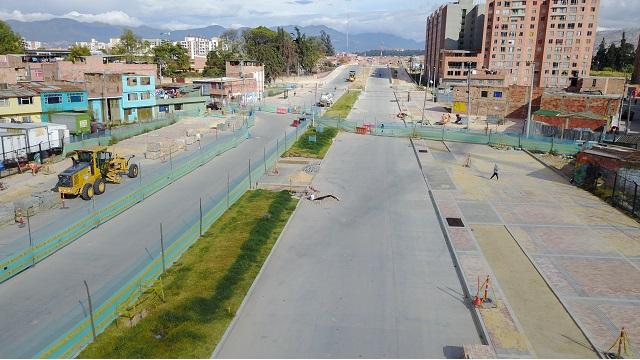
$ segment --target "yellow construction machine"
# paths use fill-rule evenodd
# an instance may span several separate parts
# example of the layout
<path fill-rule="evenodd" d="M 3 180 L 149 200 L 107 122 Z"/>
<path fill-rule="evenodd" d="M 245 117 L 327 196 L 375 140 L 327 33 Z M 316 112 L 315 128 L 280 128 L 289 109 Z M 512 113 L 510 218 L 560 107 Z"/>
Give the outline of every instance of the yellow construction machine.
<path fill-rule="evenodd" d="M 105 192 L 106 188 L 106 182 L 115 183 L 120 183 L 122 179 L 121 176 L 126 174 L 130 178 L 138 177 L 139 171 L 138 164 L 130 164 L 130 160 L 134 157 L 133 155 L 127 158 L 109 152 L 106 147 L 97 146 L 85 149 L 77 150 L 71 156 L 73 165 L 58 175 L 58 182 L 57 187 L 59 192 L 63 195 L 78 195 L 85 200 L 89 200 L 95 195 L 99 195 Z"/>
<path fill-rule="evenodd" d="M 352 82 L 354 82 L 356 79 L 356 71 L 353 71 L 353 70 L 349 72 L 349 77 L 348 75 L 347 81 Z"/>

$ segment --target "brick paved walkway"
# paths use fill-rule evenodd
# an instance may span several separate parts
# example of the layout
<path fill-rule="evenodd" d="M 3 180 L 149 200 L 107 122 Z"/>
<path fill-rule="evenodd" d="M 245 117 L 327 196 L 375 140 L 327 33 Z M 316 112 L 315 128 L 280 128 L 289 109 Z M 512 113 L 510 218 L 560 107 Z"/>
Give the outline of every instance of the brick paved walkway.
<path fill-rule="evenodd" d="M 469 224 L 502 226 L 506 229 L 564 305 L 588 338 L 599 351 L 606 350 L 615 339 L 621 326 L 625 326 L 629 332 L 632 349 L 640 349 L 640 225 L 594 196 L 571 185 L 523 152 L 498 150 L 479 145 L 454 143 L 422 142 L 430 150 L 430 154 L 420 154 L 426 165 L 425 172 L 430 179 L 440 209 L 444 217 L 460 217 Z M 526 356 L 527 350 L 532 351 L 526 340 L 536 337 L 523 330 L 517 317 L 525 315 L 512 311 L 507 298 L 501 311 L 500 326 L 492 326 L 492 319 L 482 314 L 499 356 Z M 450 236 L 470 282 L 475 287 L 477 273 L 493 274 L 470 228 L 466 227 L 461 229 L 450 229 Z M 500 337 L 505 328 L 520 329 L 519 334 L 514 339 Z M 489 180 L 495 162 L 500 166 L 500 181 Z M 472 153 L 471 168 L 464 167 L 468 153 Z M 496 297 L 503 299 L 503 291 L 497 291 Z"/>

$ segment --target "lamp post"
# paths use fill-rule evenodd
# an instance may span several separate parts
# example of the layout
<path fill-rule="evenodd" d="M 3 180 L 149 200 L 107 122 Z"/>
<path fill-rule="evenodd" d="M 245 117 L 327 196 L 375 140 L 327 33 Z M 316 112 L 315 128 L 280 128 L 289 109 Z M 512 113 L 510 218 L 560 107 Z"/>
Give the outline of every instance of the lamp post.
<path fill-rule="evenodd" d="M 531 81 L 529 94 L 528 113 L 526 123 L 526 138 L 529 138 L 530 131 L 531 115 L 532 106 L 533 92 L 534 83 L 535 71 L 535 62 L 531 62 L 532 68 Z"/>

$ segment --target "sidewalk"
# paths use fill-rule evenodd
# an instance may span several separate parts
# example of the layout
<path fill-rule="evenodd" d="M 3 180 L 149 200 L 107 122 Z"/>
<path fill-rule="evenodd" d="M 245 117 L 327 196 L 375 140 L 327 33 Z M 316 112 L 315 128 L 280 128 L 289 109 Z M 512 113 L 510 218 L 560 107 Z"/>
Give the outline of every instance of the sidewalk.
<path fill-rule="evenodd" d="M 438 205 L 444 217 L 459 217 L 465 223 L 465 228 L 449 228 L 452 241 L 474 293 L 477 276 L 490 275 L 496 279 L 496 297 L 505 303 L 499 314 L 480 311 L 498 354 L 504 356 L 533 355 L 543 357 L 595 357 L 590 342 L 600 351 L 607 350 L 616 338 L 622 325 L 628 328 L 632 350 L 640 347 L 640 225 L 592 195 L 573 186 L 523 152 L 498 150 L 482 145 L 425 141 L 420 145 L 430 153 L 419 153 L 426 166 Z M 495 162 L 500 167 L 500 181 L 489 180 Z M 471 167 L 463 167 L 470 152 Z"/>

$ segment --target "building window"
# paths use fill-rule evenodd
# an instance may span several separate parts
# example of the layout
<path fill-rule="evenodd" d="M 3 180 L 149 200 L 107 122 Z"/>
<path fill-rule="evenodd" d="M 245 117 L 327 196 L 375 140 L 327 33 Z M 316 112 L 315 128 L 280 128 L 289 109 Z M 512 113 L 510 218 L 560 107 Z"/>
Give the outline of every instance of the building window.
<path fill-rule="evenodd" d="M 488 91 L 481 91 L 481 97 L 486 98 L 488 97 Z"/>
<path fill-rule="evenodd" d="M 83 101 L 84 99 L 83 94 L 69 94 L 68 98 L 69 102 L 74 103 L 84 102 Z"/>
<path fill-rule="evenodd" d="M 7 98 L 4 99 L 0 99 L 0 107 L 6 107 L 10 105 L 9 103 L 9 99 L 5 99 Z"/>
<path fill-rule="evenodd" d="M 127 85 L 130 86 L 136 86 L 137 84 L 137 78 L 135 77 L 128 77 L 127 80 Z"/>
<path fill-rule="evenodd" d="M 503 93 L 500 91 L 494 91 L 493 95 L 495 99 L 496 98 L 502 98 Z"/>
<path fill-rule="evenodd" d="M 140 85 L 150 85 L 151 81 L 150 83 L 150 77 L 141 77 L 140 80 Z"/>
<path fill-rule="evenodd" d="M 22 122 L 25 123 L 30 123 L 32 122 L 31 117 L 32 116 L 23 116 L 22 118 Z"/>
<path fill-rule="evenodd" d="M 183 106 L 182 104 L 175 104 L 174 106 L 174 110 L 179 111 L 181 111 Z"/>
<path fill-rule="evenodd" d="M 169 111 L 169 106 L 167 105 L 160 105 L 159 108 L 159 112 L 163 112 L 168 113 Z"/>
<path fill-rule="evenodd" d="M 147 92 L 144 92 L 140 94 L 140 99 L 142 100 L 146 100 L 151 98 L 151 93 Z"/>
<path fill-rule="evenodd" d="M 129 93 L 128 96 L 128 100 L 131 101 L 137 101 L 138 99 L 138 94 L 136 93 Z"/>
<path fill-rule="evenodd" d="M 31 97 L 19 97 L 18 100 L 18 104 L 21 105 L 29 105 L 33 104 L 33 98 Z"/>

